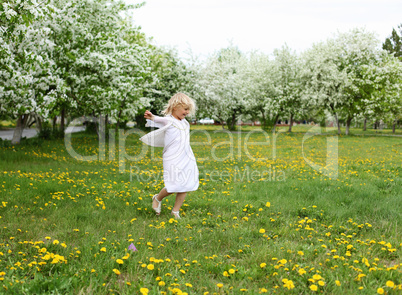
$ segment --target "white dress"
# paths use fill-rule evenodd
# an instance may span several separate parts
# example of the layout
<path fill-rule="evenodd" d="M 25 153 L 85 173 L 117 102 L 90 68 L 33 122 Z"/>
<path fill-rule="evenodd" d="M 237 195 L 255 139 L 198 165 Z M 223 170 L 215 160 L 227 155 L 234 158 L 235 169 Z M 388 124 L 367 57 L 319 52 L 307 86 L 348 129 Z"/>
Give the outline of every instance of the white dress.
<path fill-rule="evenodd" d="M 161 127 L 161 128 L 151 132 L 139 139 L 148 145 L 155 146 L 164 147 L 163 154 L 163 170 L 164 181 L 167 192 L 171 193 L 186 192 L 197 190 L 199 185 L 199 172 L 193 152 L 190 145 L 190 126 L 186 119 L 178 120 L 171 115 L 166 117 L 162 117 L 154 116 L 154 123 L 148 120 L 148 126 Z"/>

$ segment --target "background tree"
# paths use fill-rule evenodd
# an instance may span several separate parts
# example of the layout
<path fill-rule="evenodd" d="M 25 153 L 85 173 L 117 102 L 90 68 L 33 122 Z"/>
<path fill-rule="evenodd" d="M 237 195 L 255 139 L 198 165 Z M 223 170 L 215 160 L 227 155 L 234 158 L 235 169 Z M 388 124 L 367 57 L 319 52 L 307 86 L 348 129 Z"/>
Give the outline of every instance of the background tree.
<path fill-rule="evenodd" d="M 374 120 L 375 122 L 381 120 L 393 126 L 393 133 L 395 133 L 396 123 L 401 119 L 402 113 L 402 65 L 396 57 L 386 51 L 383 51 L 377 64 L 373 64 L 365 68 L 362 74 L 367 82 L 360 86 L 360 91 L 366 95 L 360 110 L 364 117 Z"/>
<path fill-rule="evenodd" d="M 149 56 L 151 72 L 156 76 L 151 85 L 144 89 L 144 95 L 151 100 L 150 101 L 151 107 L 150 108 L 151 112 L 158 114 L 162 111 L 170 98 L 177 92 L 190 92 L 191 88 L 189 87 L 191 74 L 190 71 L 184 63 L 178 56 L 177 51 L 171 48 L 151 46 L 152 50 Z M 138 126 L 145 126 L 145 121 L 143 117 L 143 113 L 141 111 L 135 118 Z"/>
<path fill-rule="evenodd" d="M 339 34 L 325 43 L 317 44 L 305 54 L 306 67 L 304 72 L 305 90 L 305 97 L 308 101 L 325 108 L 333 114 L 337 120 L 338 124 L 338 133 L 340 133 L 339 120 L 338 116 L 344 118 L 346 125 L 346 134 L 348 134 L 352 119 L 359 115 L 365 107 L 366 102 L 372 98 L 375 88 L 371 87 L 373 77 L 366 75 L 367 68 L 381 66 L 381 51 L 379 48 L 379 43 L 374 34 L 361 29 L 355 29 L 345 33 Z M 371 73 L 380 73 L 380 71 L 375 71 Z M 313 100 L 308 100 L 310 96 Z"/>
<path fill-rule="evenodd" d="M 339 69 L 346 72 L 349 84 L 346 84 L 343 90 L 343 99 L 340 105 L 346 124 L 346 129 L 345 133 L 348 134 L 352 119 L 357 115 L 364 104 L 364 101 L 371 96 L 370 90 L 369 86 L 364 92 L 364 85 L 371 83 L 371 80 L 367 78 L 364 74 L 366 68 L 372 66 L 378 66 L 380 58 L 379 41 L 375 36 L 374 33 L 359 29 L 354 29 L 349 32 L 340 34 L 333 40 L 337 43 L 336 47 L 339 51 L 339 55 L 337 60 Z"/>
<path fill-rule="evenodd" d="M 259 120 L 263 129 L 272 129 L 275 124 L 277 119 L 271 111 L 269 101 L 277 99 L 280 90 L 278 89 L 279 73 L 273 61 L 271 61 L 268 55 L 260 53 L 252 52 L 250 57 L 244 68 L 244 80 L 247 88 L 246 95 L 246 101 L 245 112 L 250 116 L 253 121 Z"/>
<path fill-rule="evenodd" d="M 301 74 L 300 76 L 301 66 L 297 54 L 286 45 L 281 48 L 274 51 L 274 63 L 279 77 L 278 86 L 279 94 L 276 99 L 269 99 L 269 107 L 271 112 L 275 113 L 275 124 L 279 118 L 289 118 L 289 133 L 291 130 L 295 116 L 302 113 L 302 99 Z"/>
<path fill-rule="evenodd" d="M 224 124 L 225 121 L 229 130 L 234 130 L 240 115 L 244 112 L 246 103 L 245 98 L 246 94 L 244 84 L 244 67 L 242 67 L 244 56 L 234 45 L 221 50 L 210 56 L 202 66 L 198 68 L 197 75 L 194 76 L 195 90 L 196 88 L 195 96 L 201 114 L 210 116 Z"/>
<path fill-rule="evenodd" d="M 303 87 L 302 101 L 305 107 L 316 112 L 323 112 L 326 110 L 335 118 L 338 129 L 338 134 L 341 133 L 338 114 L 340 111 L 340 106 L 339 106 L 343 99 L 343 89 L 348 82 L 346 72 L 338 68 L 337 60 L 338 56 L 337 50 L 334 47 L 334 43 L 322 42 L 313 45 L 311 49 L 305 51 L 302 56 L 303 62 L 303 69 L 301 72 L 301 80 Z"/>
<path fill-rule="evenodd" d="M 397 58 L 398 56 L 402 62 L 402 24 L 398 26 L 399 32 L 399 33 L 394 29 L 393 29 L 390 37 L 386 38 L 385 42 L 382 44 L 382 48 L 387 51 L 391 53 L 394 53 Z"/>
<path fill-rule="evenodd" d="M 56 90 L 61 89 L 61 80 L 55 72 L 55 65 L 52 59 L 52 53 L 54 49 L 54 44 L 50 38 L 51 30 L 42 24 L 44 19 L 53 19 L 58 12 L 47 0 L 39 5 L 34 1 L 9 1 L 0 5 L 0 57 L 2 61 L 0 67 L 0 112 L 17 119 L 17 126 L 14 132 L 12 143 L 16 144 L 20 143 L 23 129 L 28 121 L 30 115 L 34 114 L 39 121 L 38 114 L 46 117 L 51 106 L 56 102 Z M 54 85 L 53 90 L 48 87 Z"/>
<path fill-rule="evenodd" d="M 120 122 L 135 116 L 138 110 L 149 104 L 149 99 L 144 96 L 144 89 L 152 82 L 153 76 L 150 69 L 148 56 L 150 52 L 149 48 L 145 45 L 137 27 L 133 27 L 131 17 L 127 14 L 130 9 L 140 7 L 126 5 L 123 1 L 89 0 L 80 1 L 76 0 L 71 0 L 67 3 L 60 0 L 54 0 L 55 5 L 63 11 L 58 16 L 57 22 L 52 24 L 54 39 L 58 49 L 54 59 L 57 65 L 57 70 L 64 80 L 66 85 L 65 95 L 60 105 L 69 109 L 76 108 L 75 112 L 81 115 L 100 116 L 105 116 L 115 120 L 117 129 Z M 135 39 L 140 44 L 134 44 Z"/>

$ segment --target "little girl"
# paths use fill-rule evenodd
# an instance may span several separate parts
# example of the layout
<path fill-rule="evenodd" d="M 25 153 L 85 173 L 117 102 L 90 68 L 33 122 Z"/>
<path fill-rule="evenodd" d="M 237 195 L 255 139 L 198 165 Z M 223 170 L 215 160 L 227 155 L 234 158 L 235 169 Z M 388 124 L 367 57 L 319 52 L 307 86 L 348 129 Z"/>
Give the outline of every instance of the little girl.
<path fill-rule="evenodd" d="M 182 93 L 176 93 L 169 101 L 164 111 L 165 117 L 154 116 L 148 109 L 143 116 L 148 120 L 147 126 L 160 128 L 140 138 L 140 140 L 149 145 L 164 147 L 163 154 L 163 174 L 165 186 L 159 193 L 153 196 L 152 201 L 152 206 L 158 216 L 160 214 L 162 201 L 165 197 L 176 192 L 176 198 L 174 206 L 171 213 L 176 219 L 180 219 L 179 211 L 188 192 L 197 190 L 199 185 L 199 173 L 195 158 L 190 145 L 190 126 L 185 117 L 190 113 L 195 113 L 195 103 L 191 98 Z"/>

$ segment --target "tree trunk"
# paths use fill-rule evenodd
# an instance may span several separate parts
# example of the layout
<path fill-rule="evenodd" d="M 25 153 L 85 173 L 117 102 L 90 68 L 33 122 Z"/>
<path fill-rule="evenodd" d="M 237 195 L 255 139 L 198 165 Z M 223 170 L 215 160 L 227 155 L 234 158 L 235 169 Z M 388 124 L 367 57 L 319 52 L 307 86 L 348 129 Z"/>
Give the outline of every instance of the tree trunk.
<path fill-rule="evenodd" d="M 231 120 L 228 125 L 229 130 L 233 130 L 231 131 L 235 130 L 236 118 L 236 114 L 234 111 L 232 114 Z"/>
<path fill-rule="evenodd" d="M 61 111 L 61 115 L 60 130 L 62 132 L 64 132 L 65 126 L 65 110 L 63 107 Z"/>
<path fill-rule="evenodd" d="M 115 129 L 116 134 L 118 134 L 118 132 L 120 124 L 120 119 L 118 118 L 116 122 Z"/>
<path fill-rule="evenodd" d="M 397 124 L 397 120 L 395 120 L 392 126 L 392 133 L 395 134 L 396 124 Z"/>
<path fill-rule="evenodd" d="M 261 108 L 261 119 L 262 119 L 260 123 L 261 126 L 264 130 L 264 126 L 266 125 L 266 120 L 265 115 L 263 110 Z"/>
<path fill-rule="evenodd" d="M 337 123 L 338 131 L 338 135 L 342 134 L 341 133 L 341 130 L 338 117 L 336 113 L 335 112 L 336 125 Z"/>
<path fill-rule="evenodd" d="M 42 121 L 41 117 L 37 114 L 34 114 L 35 119 L 36 127 L 37 130 L 42 131 Z"/>
<path fill-rule="evenodd" d="M 122 113 L 125 102 L 127 98 L 128 97 L 125 97 L 120 106 L 120 109 L 117 119 L 115 131 L 117 135 L 118 133 L 119 127 Z"/>
<path fill-rule="evenodd" d="M 105 138 L 108 138 L 108 113 L 105 117 L 105 128 L 104 126 L 105 130 Z"/>
<path fill-rule="evenodd" d="M 29 115 L 27 114 L 23 114 L 25 115 L 19 115 L 17 121 L 16 127 L 14 131 L 13 138 L 11 142 L 13 144 L 18 144 L 21 142 L 22 134 L 28 120 Z"/>
<path fill-rule="evenodd" d="M 272 132 L 275 133 L 276 129 L 277 122 L 279 118 L 280 114 L 279 116 L 279 113 L 278 113 L 275 118 L 274 120 L 273 129 L 272 127 Z"/>
<path fill-rule="evenodd" d="M 58 116 L 55 116 L 52 121 L 52 127 L 54 131 L 56 129 L 57 117 Z"/>
<path fill-rule="evenodd" d="M 366 131 L 367 127 L 367 118 L 365 118 L 364 121 L 363 131 Z"/>
<path fill-rule="evenodd" d="M 116 121 L 115 130 L 116 134 L 118 134 L 118 132 L 120 125 L 120 121 L 118 120 Z"/>
<path fill-rule="evenodd" d="M 102 118 L 101 114 L 100 116 L 99 114 L 99 120 L 95 120 L 95 130 L 99 140 L 100 137 L 100 124 L 101 124 L 100 122 Z M 93 118 L 97 117 L 95 116 L 95 112 L 92 113 Z"/>
<path fill-rule="evenodd" d="M 288 132 L 292 132 L 293 120 L 293 115 L 291 112 L 289 120 L 289 127 Z"/>
<path fill-rule="evenodd" d="M 143 113 L 139 114 L 138 114 L 135 116 L 136 128 L 140 128 L 142 129 L 144 128 L 146 123 L 146 119 L 144 117 Z"/>
<path fill-rule="evenodd" d="M 353 118 L 348 118 L 346 122 L 346 129 L 345 134 L 348 135 L 349 135 L 349 130 L 351 122 Z"/>

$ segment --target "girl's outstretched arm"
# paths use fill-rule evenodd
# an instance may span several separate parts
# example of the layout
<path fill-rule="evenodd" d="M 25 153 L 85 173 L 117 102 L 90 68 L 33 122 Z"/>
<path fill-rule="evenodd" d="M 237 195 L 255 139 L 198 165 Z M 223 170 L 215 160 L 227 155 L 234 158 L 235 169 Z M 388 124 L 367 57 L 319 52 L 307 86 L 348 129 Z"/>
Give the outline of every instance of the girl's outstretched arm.
<path fill-rule="evenodd" d="M 144 114 L 144 118 L 154 121 L 154 122 L 162 125 L 166 125 L 172 122 L 167 118 L 165 117 L 160 117 L 152 114 L 150 111 L 146 110 Z"/>
<path fill-rule="evenodd" d="M 150 111 L 146 110 L 144 114 L 144 118 L 146 119 L 153 120 L 154 116 Z"/>
<path fill-rule="evenodd" d="M 165 117 L 161 117 L 157 116 L 154 115 L 153 117 L 153 121 L 156 123 L 164 125 L 167 125 L 172 122 L 169 118 Z"/>

